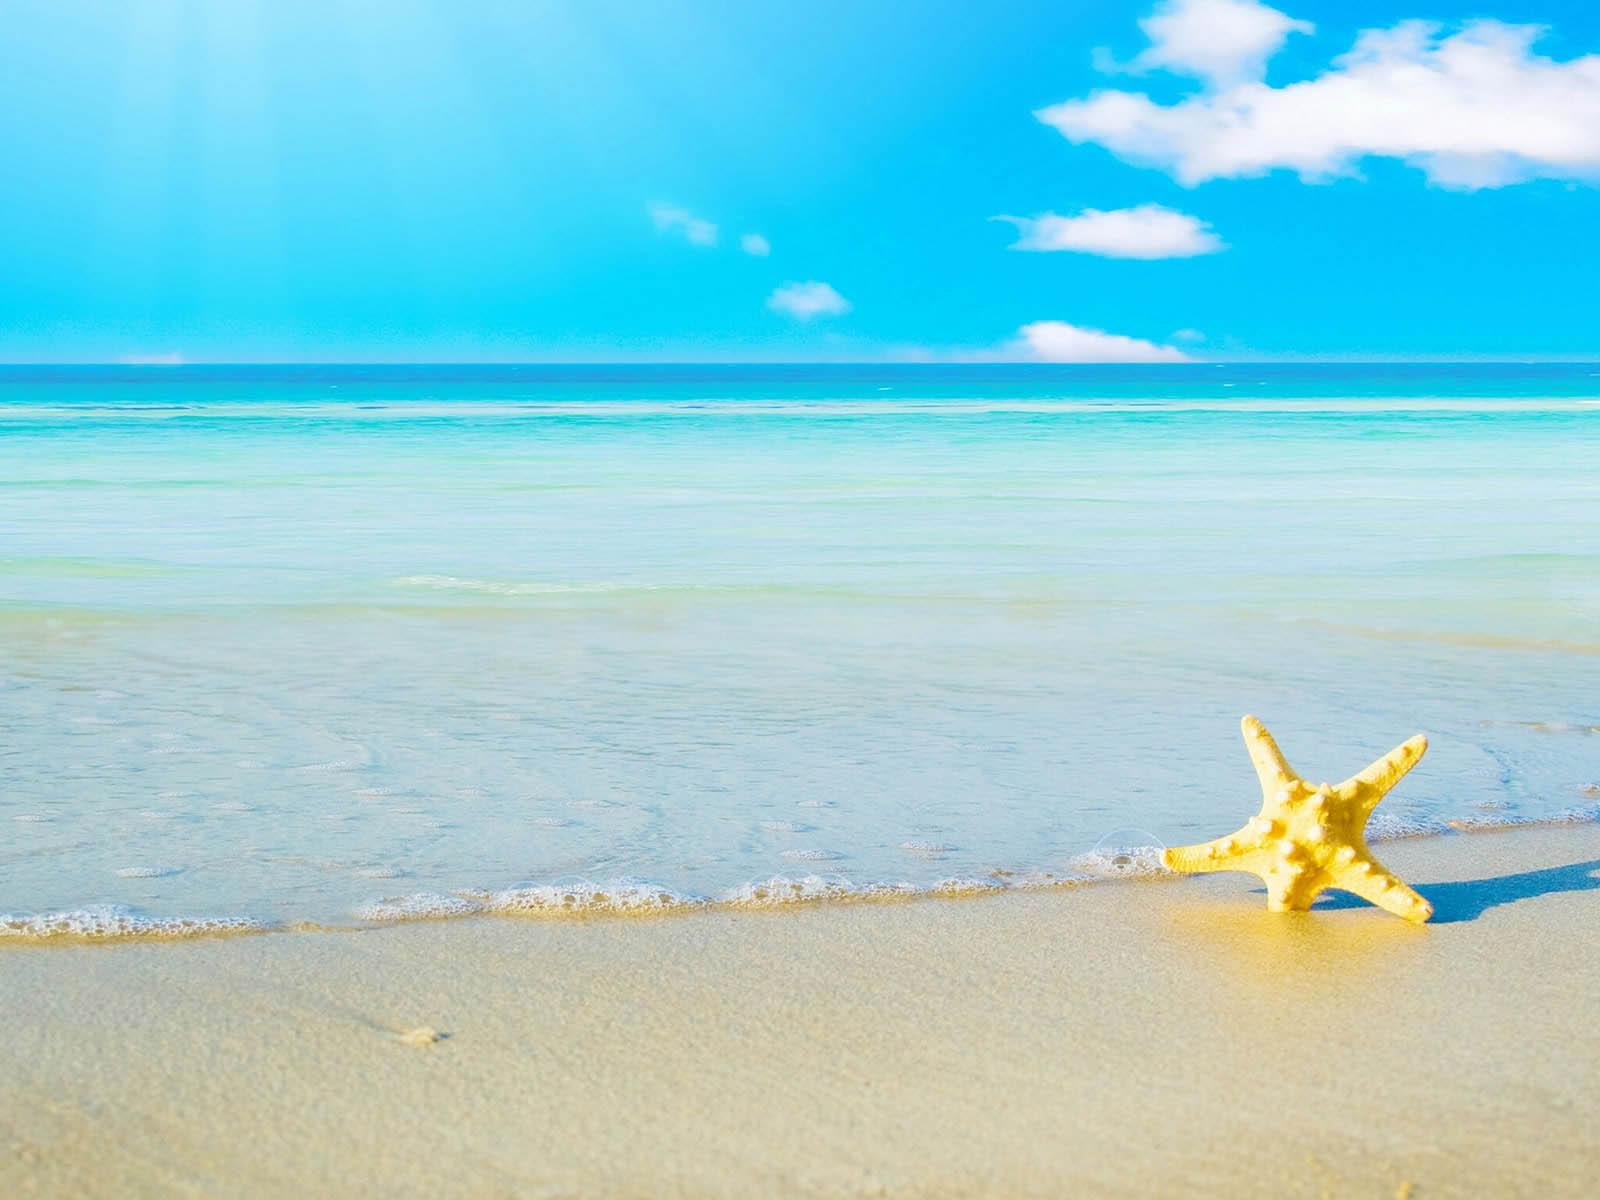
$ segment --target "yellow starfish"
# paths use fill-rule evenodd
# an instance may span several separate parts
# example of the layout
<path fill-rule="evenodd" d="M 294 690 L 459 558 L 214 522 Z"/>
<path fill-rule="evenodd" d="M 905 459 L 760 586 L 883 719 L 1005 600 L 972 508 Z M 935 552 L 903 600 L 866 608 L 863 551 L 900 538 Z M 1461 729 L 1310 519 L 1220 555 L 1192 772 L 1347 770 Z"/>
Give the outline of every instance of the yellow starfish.
<path fill-rule="evenodd" d="M 1402 918 L 1421 924 L 1433 915 L 1432 905 L 1380 864 L 1364 842 L 1364 828 L 1377 803 L 1420 760 L 1427 748 L 1427 739 L 1419 733 L 1338 786 L 1311 786 L 1290 767 L 1270 734 L 1254 716 L 1245 716 L 1240 725 L 1264 793 L 1260 813 L 1237 833 L 1203 844 L 1166 850 L 1162 860 L 1169 869 L 1184 872 L 1243 871 L 1258 874 L 1268 886 L 1268 909 L 1278 912 L 1307 909 L 1321 892 L 1330 887 L 1349 891 Z"/>

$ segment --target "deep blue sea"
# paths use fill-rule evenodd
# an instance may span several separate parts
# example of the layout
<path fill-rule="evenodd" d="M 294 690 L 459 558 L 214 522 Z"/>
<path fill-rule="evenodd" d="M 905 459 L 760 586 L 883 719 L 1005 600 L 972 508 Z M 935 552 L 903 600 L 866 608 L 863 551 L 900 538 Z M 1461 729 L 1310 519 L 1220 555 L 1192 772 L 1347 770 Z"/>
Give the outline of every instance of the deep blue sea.
<path fill-rule="evenodd" d="M 1146 847 L 1204 839 L 1239 826 L 1260 800 L 1237 720 L 1258 714 L 1303 773 L 1337 781 L 1418 730 L 1433 747 L 1373 818 L 1375 837 L 1595 816 L 1600 789 L 1600 365 L 1252 365 L 1137 367 L 851 366 L 0 368 L 0 915 L 0 934 L 178 932 L 241 925 L 345 924 L 450 913 L 612 911 L 1056 884 L 1144 867 Z"/>

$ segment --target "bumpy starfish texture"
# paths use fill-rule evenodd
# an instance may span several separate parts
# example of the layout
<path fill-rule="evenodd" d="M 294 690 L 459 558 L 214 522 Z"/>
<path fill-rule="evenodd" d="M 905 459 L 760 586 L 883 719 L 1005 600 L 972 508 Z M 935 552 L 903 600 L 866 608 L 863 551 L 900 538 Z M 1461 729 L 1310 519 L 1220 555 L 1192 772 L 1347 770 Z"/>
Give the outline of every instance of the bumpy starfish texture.
<path fill-rule="evenodd" d="M 1269 910 L 1280 912 L 1307 909 L 1321 892 L 1330 887 L 1348 891 L 1406 920 L 1421 923 L 1431 918 L 1433 906 L 1377 861 L 1365 843 L 1364 828 L 1376 805 L 1423 756 L 1428 741 L 1419 733 L 1338 786 L 1309 784 L 1292 769 L 1269 733 L 1254 716 L 1245 716 L 1240 725 L 1264 793 L 1260 813 L 1238 832 L 1208 843 L 1166 850 L 1162 860 L 1169 869 L 1182 872 L 1246 871 L 1259 875 L 1267 885 Z"/>

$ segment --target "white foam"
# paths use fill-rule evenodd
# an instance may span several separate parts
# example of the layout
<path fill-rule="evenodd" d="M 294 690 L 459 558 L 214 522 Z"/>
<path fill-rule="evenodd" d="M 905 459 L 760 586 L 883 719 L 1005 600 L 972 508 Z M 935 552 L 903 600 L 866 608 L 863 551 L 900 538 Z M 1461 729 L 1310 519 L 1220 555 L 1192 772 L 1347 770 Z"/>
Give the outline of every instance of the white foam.
<path fill-rule="evenodd" d="M 360 877 L 374 879 L 385 879 L 401 877 L 405 873 L 398 868 L 390 866 L 371 866 L 356 869 L 355 874 Z"/>
<path fill-rule="evenodd" d="M 488 914 L 507 915 L 649 915 L 705 906 L 706 901 L 646 881 L 626 878 L 607 883 L 580 882 L 571 884 L 527 885 L 495 891 L 464 891 L 450 896 L 427 892 L 388 898 L 357 907 L 354 914 L 358 920 L 391 922 Z"/>
<path fill-rule="evenodd" d="M 1098 878 L 1156 878 L 1174 876 L 1161 861 L 1162 850 L 1159 846 L 1142 845 L 1096 850 L 1075 856 L 1067 861 L 1075 874 Z"/>
<path fill-rule="evenodd" d="M 12 820 L 19 823 L 49 823 L 51 818 L 42 814 L 32 813 L 22 813 L 13 815 Z"/>
<path fill-rule="evenodd" d="M 921 855 L 940 855 L 951 851 L 953 847 L 932 841 L 922 840 L 908 840 L 900 844 L 900 849 L 909 853 Z"/>
<path fill-rule="evenodd" d="M 183 938 L 263 931 L 267 926 L 245 918 L 150 917 L 137 914 L 127 907 L 118 905 L 97 905 L 76 909 L 27 914 L 0 914 L 0 937 L 39 939 L 62 938 L 106 939 L 119 938 Z"/>
<path fill-rule="evenodd" d="M 1005 886 L 997 881 L 970 877 L 951 877 L 939 881 L 928 889 L 930 895 L 945 897 L 962 897 L 993 893 L 1005 890 Z"/>
<path fill-rule="evenodd" d="M 828 861 L 838 859 L 844 856 L 833 851 L 817 848 L 799 848 L 780 851 L 783 857 L 797 861 Z"/>
<path fill-rule="evenodd" d="M 782 833 L 796 833 L 809 831 L 810 827 L 798 822 L 788 821 L 770 820 L 759 822 L 759 826 L 763 831 Z"/>
<path fill-rule="evenodd" d="M 177 874 L 181 872 L 182 868 L 174 866 L 131 866 L 117 869 L 115 873 L 118 877 L 130 879 L 159 878 Z"/>
<path fill-rule="evenodd" d="M 468 915 L 483 912 L 479 903 L 461 897 L 422 892 L 403 896 L 386 898 L 359 906 L 353 911 L 356 919 L 364 921 L 403 921 Z"/>
<path fill-rule="evenodd" d="M 641 914 L 670 911 L 703 906 L 704 901 L 643 880 L 621 879 L 608 884 L 583 882 L 569 885 L 530 885 L 507 889 L 490 894 L 483 901 L 483 908 L 494 913 L 543 915 L 592 913 Z"/>
<path fill-rule="evenodd" d="M 1442 822 L 1424 818 L 1398 816 L 1391 813 L 1374 813 L 1368 822 L 1364 834 L 1367 841 L 1386 841 L 1434 835 L 1449 832 L 1449 826 Z"/>
<path fill-rule="evenodd" d="M 920 890 L 915 885 L 904 882 L 873 882 L 858 884 L 841 875 L 824 876 L 813 874 L 796 878 L 778 875 L 725 890 L 719 897 L 719 904 L 731 907 L 765 908 L 798 903 L 902 897 L 916 896 Z"/>

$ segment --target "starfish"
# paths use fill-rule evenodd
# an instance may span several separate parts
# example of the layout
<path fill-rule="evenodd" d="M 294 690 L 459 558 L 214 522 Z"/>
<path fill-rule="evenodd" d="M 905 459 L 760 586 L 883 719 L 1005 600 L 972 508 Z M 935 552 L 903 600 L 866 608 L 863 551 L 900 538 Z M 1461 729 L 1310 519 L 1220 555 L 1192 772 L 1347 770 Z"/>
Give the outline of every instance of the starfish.
<path fill-rule="evenodd" d="M 1377 861 L 1365 843 L 1364 828 L 1377 804 L 1421 758 L 1428 747 L 1425 736 L 1417 734 L 1338 786 L 1309 784 L 1291 768 L 1268 731 L 1255 717 L 1246 715 L 1240 725 L 1264 795 L 1260 813 L 1238 832 L 1211 842 L 1163 851 L 1163 864 L 1179 872 L 1245 871 L 1259 875 L 1267 885 L 1269 910 L 1277 912 L 1305 910 L 1322 891 L 1330 887 L 1348 891 L 1406 920 L 1421 923 L 1432 917 L 1432 905 Z"/>

